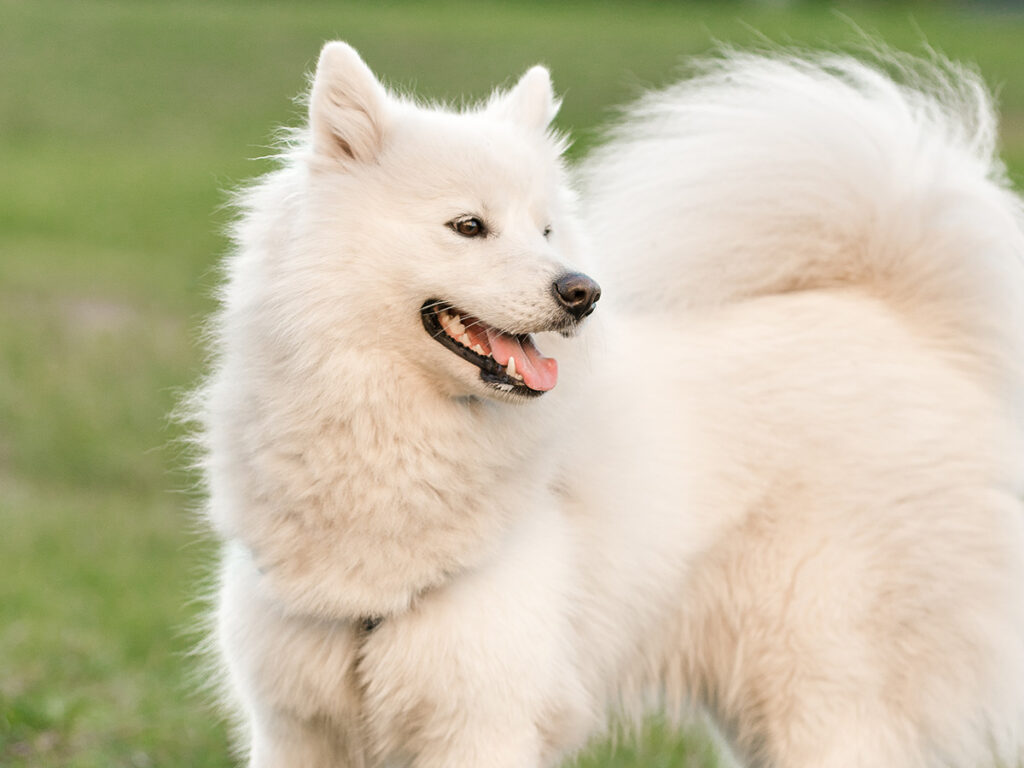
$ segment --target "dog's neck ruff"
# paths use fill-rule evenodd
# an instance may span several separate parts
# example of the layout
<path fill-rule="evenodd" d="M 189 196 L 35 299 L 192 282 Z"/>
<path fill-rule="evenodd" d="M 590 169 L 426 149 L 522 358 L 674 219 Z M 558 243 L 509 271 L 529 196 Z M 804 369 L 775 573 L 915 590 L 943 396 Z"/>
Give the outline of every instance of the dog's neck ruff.
<path fill-rule="evenodd" d="M 407 611 L 419 596 L 486 562 L 512 522 L 534 503 L 521 478 L 530 475 L 543 487 L 555 466 L 546 450 L 551 411 L 541 404 L 525 411 L 481 400 L 468 403 L 429 386 L 404 360 L 350 351 L 313 377 L 301 375 L 297 367 L 287 366 L 272 387 L 308 417 L 301 420 L 270 420 L 258 399 L 246 398 L 250 407 L 230 411 L 239 421 L 220 425 L 260 470 L 250 481 L 224 488 L 218 524 L 225 536 L 246 546 L 269 594 L 294 612 L 334 619 L 385 617 Z M 220 394 L 237 402 L 238 387 L 224 388 Z M 223 375 L 228 382 L 244 381 L 244 375 L 234 372 Z M 255 419 L 263 425 L 257 432 L 249 428 Z"/>

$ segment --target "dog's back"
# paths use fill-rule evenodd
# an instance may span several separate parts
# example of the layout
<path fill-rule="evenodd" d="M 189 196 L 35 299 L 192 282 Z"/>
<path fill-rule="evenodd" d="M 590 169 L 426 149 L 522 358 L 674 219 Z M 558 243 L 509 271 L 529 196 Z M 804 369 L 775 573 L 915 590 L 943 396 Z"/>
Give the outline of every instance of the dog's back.
<path fill-rule="evenodd" d="M 732 472 L 686 512 L 717 520 L 717 539 L 693 558 L 669 675 L 669 690 L 687 689 L 709 705 L 752 763 L 777 766 L 979 765 L 991 755 L 1016 765 L 1024 736 L 1024 516 L 1019 499 L 1024 480 L 1020 429 L 1024 236 L 1020 203 L 994 154 L 995 118 L 978 77 L 947 63 L 888 59 L 882 69 L 844 57 L 728 54 L 704 64 L 700 76 L 641 100 L 584 167 L 587 211 L 597 258 L 594 274 L 609 288 L 607 300 L 640 338 L 646 328 L 676 327 L 682 352 L 680 400 L 696 413 L 703 441 L 718 440 Z M 670 343 L 663 335 L 649 357 Z"/>

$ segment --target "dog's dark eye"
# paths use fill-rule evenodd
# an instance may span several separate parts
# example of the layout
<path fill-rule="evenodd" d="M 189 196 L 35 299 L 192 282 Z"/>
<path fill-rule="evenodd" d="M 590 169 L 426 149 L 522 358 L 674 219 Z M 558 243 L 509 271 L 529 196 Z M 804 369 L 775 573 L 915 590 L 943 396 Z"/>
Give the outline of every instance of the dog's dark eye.
<path fill-rule="evenodd" d="M 486 229 L 484 224 L 479 218 L 471 216 L 464 216 L 448 222 L 448 226 L 460 235 L 468 238 L 482 236 L 486 234 Z"/>
<path fill-rule="evenodd" d="M 544 228 L 543 233 L 543 237 L 548 238 L 549 237 L 552 231 L 552 227 L 549 225 Z"/>

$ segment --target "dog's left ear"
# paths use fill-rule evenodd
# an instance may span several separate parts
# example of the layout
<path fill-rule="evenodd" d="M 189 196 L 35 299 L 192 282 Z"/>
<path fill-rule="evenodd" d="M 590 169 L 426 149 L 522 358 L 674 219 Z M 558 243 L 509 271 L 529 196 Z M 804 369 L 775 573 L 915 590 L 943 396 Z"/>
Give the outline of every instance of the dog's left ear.
<path fill-rule="evenodd" d="M 545 131 L 557 113 L 561 103 L 554 95 L 550 74 L 545 67 L 538 65 L 529 69 L 507 94 L 497 95 L 489 106 L 489 110 L 532 131 Z"/>

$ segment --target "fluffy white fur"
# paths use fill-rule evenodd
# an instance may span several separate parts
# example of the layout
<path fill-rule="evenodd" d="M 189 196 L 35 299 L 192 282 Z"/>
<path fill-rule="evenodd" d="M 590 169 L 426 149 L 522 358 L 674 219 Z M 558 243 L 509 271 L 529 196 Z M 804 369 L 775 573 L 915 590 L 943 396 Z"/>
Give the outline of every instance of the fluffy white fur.
<path fill-rule="evenodd" d="M 323 51 L 311 92 L 309 128 L 281 165 L 245 195 L 217 327 L 216 369 L 199 395 L 212 521 L 225 543 L 216 637 L 245 721 L 253 768 L 377 766 L 528 768 L 556 764 L 593 734 L 620 705 L 635 713 L 654 700 L 705 707 L 744 765 L 784 768 L 964 768 L 1021 761 L 1024 736 L 1024 534 L 1022 441 L 1022 211 L 993 156 L 994 120 L 978 78 L 950 66 L 895 61 L 900 85 L 875 68 L 846 58 L 722 55 L 687 82 L 642 100 L 582 169 L 584 200 L 578 212 L 549 123 L 557 108 L 546 71 L 535 67 L 511 90 L 463 113 L 420 105 L 386 92 L 352 48 L 332 42 Z M 424 300 L 440 297 L 495 326 L 521 333 L 551 328 L 558 315 L 550 284 L 568 269 L 586 269 L 606 294 L 577 338 L 539 333 L 539 347 L 562 365 L 557 388 L 535 400 L 500 394 L 482 382 L 477 369 L 428 337 L 418 315 Z M 488 238 L 461 238 L 444 223 L 466 212 L 486 219 Z"/>

